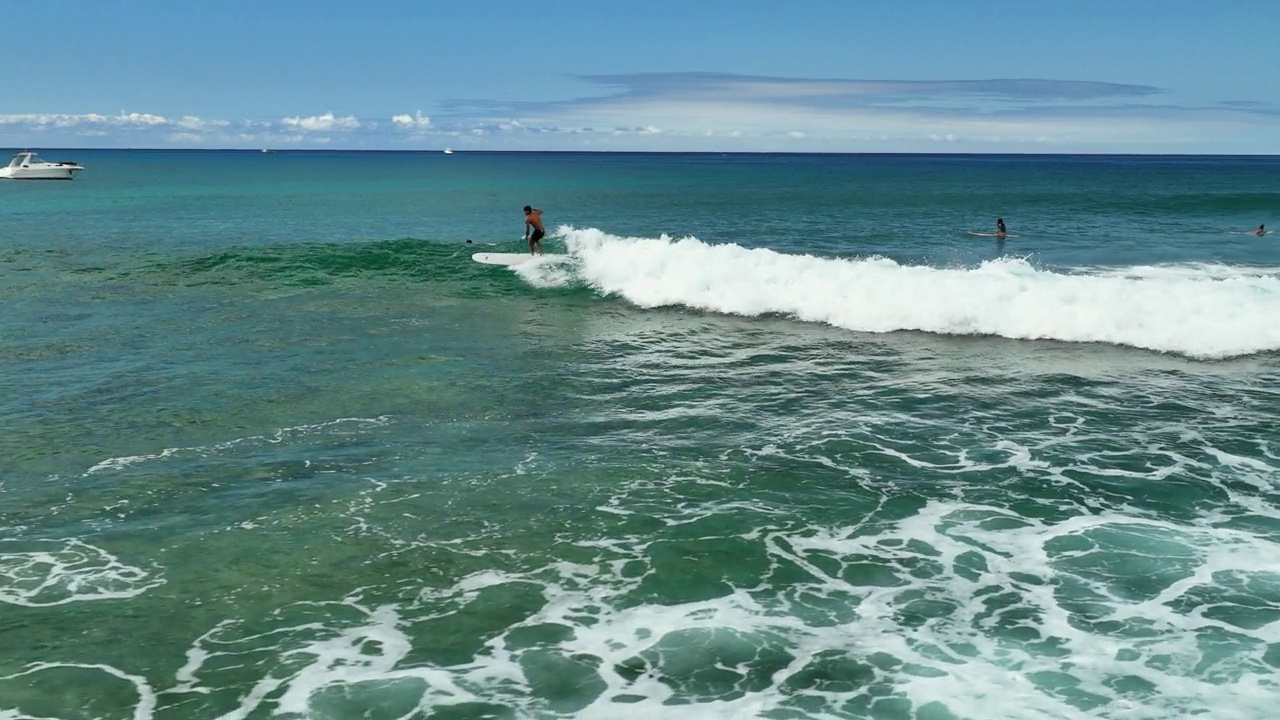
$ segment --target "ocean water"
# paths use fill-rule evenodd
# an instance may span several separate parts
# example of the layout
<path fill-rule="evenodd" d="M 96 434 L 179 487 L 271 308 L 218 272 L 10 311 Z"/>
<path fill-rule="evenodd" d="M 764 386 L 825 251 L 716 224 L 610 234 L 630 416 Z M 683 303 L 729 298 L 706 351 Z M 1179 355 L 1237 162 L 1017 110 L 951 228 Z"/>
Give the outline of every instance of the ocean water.
<path fill-rule="evenodd" d="M 1280 230 L 1280 157 L 727 155 L 42 151 L 87 166 L 75 182 L 0 182 L 0 718 L 425 718 L 905 718 L 1269 718 L 1280 698 L 1280 235 L 1248 235 L 1261 222 Z M 524 204 L 544 209 L 552 256 L 510 269 L 471 262 L 473 251 L 520 252 Z M 1000 216 L 1017 238 L 985 238 Z"/>

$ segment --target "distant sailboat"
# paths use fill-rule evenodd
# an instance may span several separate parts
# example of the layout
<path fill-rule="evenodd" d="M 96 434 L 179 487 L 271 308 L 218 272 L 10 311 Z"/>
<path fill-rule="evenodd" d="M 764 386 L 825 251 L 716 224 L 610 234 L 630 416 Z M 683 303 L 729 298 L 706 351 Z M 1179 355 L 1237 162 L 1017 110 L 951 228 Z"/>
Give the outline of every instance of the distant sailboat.
<path fill-rule="evenodd" d="M 453 150 L 449 148 L 445 148 L 443 151 L 444 154 L 453 154 Z"/>

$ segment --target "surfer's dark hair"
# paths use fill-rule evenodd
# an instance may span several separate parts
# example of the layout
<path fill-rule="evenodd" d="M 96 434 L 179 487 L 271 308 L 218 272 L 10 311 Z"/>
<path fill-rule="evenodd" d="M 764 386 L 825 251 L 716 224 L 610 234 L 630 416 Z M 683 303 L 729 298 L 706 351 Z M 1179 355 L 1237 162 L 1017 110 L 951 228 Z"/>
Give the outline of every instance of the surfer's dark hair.
<path fill-rule="evenodd" d="M 532 210 L 531 206 L 527 205 L 523 207 L 524 213 L 528 213 L 532 211 Z"/>

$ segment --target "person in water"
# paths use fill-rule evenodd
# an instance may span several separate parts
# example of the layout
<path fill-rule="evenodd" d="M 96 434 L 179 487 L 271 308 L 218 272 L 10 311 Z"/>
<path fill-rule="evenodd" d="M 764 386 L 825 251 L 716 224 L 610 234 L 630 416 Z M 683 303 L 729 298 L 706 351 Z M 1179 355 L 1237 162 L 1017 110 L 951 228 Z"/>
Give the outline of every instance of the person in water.
<path fill-rule="evenodd" d="M 1004 222 L 1002 218 L 997 218 L 996 223 L 996 237 L 1002 238 L 1007 236 L 1007 230 Z"/>
<path fill-rule="evenodd" d="M 1264 236 L 1267 232 L 1265 228 L 1265 224 L 1260 224 L 1256 230 L 1251 233 L 1257 236 Z"/>
<path fill-rule="evenodd" d="M 544 254 L 541 241 L 545 234 L 542 218 L 542 211 L 527 205 L 523 208 L 525 215 L 525 238 L 529 244 L 530 254 L 534 254 L 535 246 L 536 246 L 538 254 Z"/>

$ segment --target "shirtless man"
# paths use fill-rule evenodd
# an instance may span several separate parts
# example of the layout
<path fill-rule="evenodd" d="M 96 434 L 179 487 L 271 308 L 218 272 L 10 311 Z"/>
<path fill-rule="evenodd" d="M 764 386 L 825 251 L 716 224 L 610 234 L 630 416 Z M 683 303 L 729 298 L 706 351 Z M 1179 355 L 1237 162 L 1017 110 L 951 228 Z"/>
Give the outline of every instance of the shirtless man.
<path fill-rule="evenodd" d="M 1256 230 L 1254 230 L 1252 234 L 1259 236 L 1265 235 L 1267 232 L 1265 228 L 1265 224 L 1261 224 Z"/>
<path fill-rule="evenodd" d="M 545 234 L 542 219 L 542 211 L 527 205 L 524 206 L 525 220 L 525 238 L 528 242 L 530 250 L 530 255 L 534 254 L 535 245 L 536 245 L 538 254 L 544 254 L 541 241 Z"/>
<path fill-rule="evenodd" d="M 995 234 L 997 238 L 1003 238 L 1007 236 L 1007 230 L 1004 222 L 1002 218 L 997 218 L 996 223 L 996 232 Z"/>

